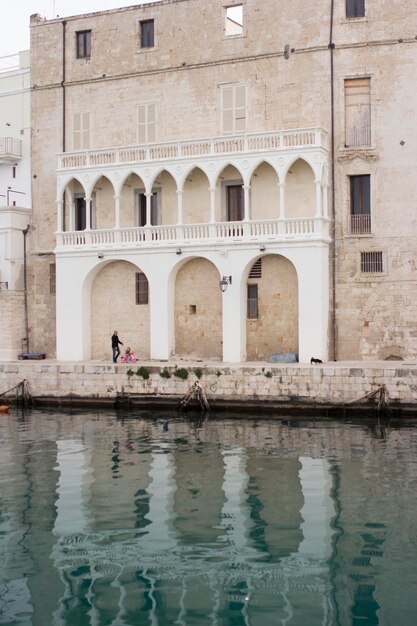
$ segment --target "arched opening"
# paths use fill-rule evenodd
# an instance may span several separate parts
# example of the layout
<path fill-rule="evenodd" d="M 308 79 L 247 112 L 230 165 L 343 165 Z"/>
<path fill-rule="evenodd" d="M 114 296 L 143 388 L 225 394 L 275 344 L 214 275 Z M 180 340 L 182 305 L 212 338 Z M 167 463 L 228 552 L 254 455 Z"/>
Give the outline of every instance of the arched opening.
<path fill-rule="evenodd" d="M 316 208 L 314 176 L 314 172 L 308 163 L 302 159 L 298 159 L 292 164 L 287 173 L 285 183 L 285 211 L 286 217 L 290 218 L 313 217 L 315 214 Z"/>
<path fill-rule="evenodd" d="M 111 361 L 111 336 L 114 330 L 118 331 L 119 337 L 123 344 L 121 351 L 129 346 L 140 360 L 149 359 L 150 351 L 149 291 L 147 277 L 137 266 L 125 261 L 115 261 L 104 264 L 93 280 L 91 291 L 91 349 L 92 359 Z"/>
<path fill-rule="evenodd" d="M 152 225 L 172 225 L 177 223 L 178 219 L 178 210 L 177 187 L 176 183 L 172 175 L 167 171 L 163 169 L 156 177 L 153 183 L 152 190 L 152 203 L 153 207 L 151 217 Z"/>
<path fill-rule="evenodd" d="M 298 281 L 295 268 L 291 262 L 283 256 L 270 254 L 261 257 L 252 264 L 247 281 L 247 361 L 267 361 L 272 354 L 293 353 L 298 354 Z"/>
<path fill-rule="evenodd" d="M 227 165 L 220 173 L 218 179 L 218 183 L 216 189 L 216 222 L 231 222 L 242 221 L 244 218 L 244 201 L 243 180 L 241 175 L 237 168 L 231 165 Z"/>
<path fill-rule="evenodd" d="M 141 178 L 135 173 L 131 173 L 125 179 L 120 192 L 120 222 L 121 228 L 127 228 L 131 227 L 144 226 L 146 222 L 146 193 L 145 185 Z M 155 206 L 155 200 L 151 203 Z M 153 214 L 156 210 L 156 206 L 153 210 Z M 150 217 L 155 217 L 152 213 Z"/>
<path fill-rule="evenodd" d="M 73 178 L 67 184 L 63 196 L 63 227 L 64 231 L 85 230 L 86 226 L 86 214 L 85 191 L 81 183 L 77 179 Z"/>
<path fill-rule="evenodd" d="M 207 176 L 200 168 L 196 167 L 188 174 L 183 187 L 183 220 L 184 224 L 201 223 L 206 223 L 210 221 L 210 205 L 209 182 Z"/>
<path fill-rule="evenodd" d="M 102 175 L 95 184 L 92 192 L 91 223 L 91 228 L 100 230 L 114 228 L 115 224 L 115 212 L 114 189 L 112 184 L 108 178 Z"/>
<path fill-rule="evenodd" d="M 251 218 L 254 220 L 276 220 L 279 216 L 279 198 L 278 177 L 276 172 L 270 164 L 262 161 L 255 170 L 252 175 L 250 184 L 251 190 Z"/>
<path fill-rule="evenodd" d="M 222 354 L 222 307 L 221 292 L 219 288 L 219 273 L 217 269 L 210 261 L 200 258 L 195 258 L 185 263 L 178 271 L 175 284 L 175 351 L 177 355 L 186 356 L 190 358 L 216 359 L 221 360 Z"/>

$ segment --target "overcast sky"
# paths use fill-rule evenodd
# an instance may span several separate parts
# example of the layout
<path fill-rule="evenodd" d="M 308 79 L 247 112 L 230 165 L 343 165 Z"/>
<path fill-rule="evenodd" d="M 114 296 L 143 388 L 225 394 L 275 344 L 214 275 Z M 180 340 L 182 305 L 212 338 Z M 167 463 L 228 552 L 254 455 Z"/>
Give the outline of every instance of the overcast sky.
<path fill-rule="evenodd" d="M 153 0 L 35 0 L 0 0 L 0 57 L 15 54 L 19 51 L 29 49 L 30 44 L 29 35 L 29 27 L 30 15 L 37 13 L 48 19 L 58 16 L 63 17 L 115 8 L 147 3 Z"/>

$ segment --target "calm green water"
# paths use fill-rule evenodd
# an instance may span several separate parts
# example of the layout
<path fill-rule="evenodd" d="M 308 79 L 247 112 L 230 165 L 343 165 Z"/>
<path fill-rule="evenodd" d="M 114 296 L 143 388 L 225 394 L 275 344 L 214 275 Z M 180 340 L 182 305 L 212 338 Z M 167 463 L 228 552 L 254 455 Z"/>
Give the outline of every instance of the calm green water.
<path fill-rule="evenodd" d="M 67 414 L 33 412 L 27 417 L 11 414 L 0 419 L 0 625 L 229 626 L 413 626 L 417 620 L 417 427 L 412 424 L 381 429 L 370 423 L 360 425 L 332 422 L 230 419 L 197 421 L 140 414 L 125 420 L 109 413 Z"/>

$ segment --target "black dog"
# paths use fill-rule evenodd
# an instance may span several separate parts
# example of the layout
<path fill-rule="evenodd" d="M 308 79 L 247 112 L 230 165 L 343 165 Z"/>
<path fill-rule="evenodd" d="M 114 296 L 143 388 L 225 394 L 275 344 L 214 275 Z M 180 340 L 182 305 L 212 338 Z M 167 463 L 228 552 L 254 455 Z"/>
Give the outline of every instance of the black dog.
<path fill-rule="evenodd" d="M 317 358 L 312 357 L 310 361 L 310 364 L 322 364 L 322 360 Z"/>

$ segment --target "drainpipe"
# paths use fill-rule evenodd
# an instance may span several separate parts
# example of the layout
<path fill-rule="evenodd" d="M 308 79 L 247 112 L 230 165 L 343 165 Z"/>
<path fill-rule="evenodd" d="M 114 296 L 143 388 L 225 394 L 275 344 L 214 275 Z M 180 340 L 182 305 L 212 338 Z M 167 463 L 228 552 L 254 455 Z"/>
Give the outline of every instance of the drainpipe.
<path fill-rule="evenodd" d="M 65 55 L 66 57 L 66 20 L 62 21 L 63 30 L 62 53 L 62 79 L 61 83 L 63 96 L 62 113 L 62 152 L 65 152 L 66 148 L 66 94 L 65 90 L 66 70 Z"/>
<path fill-rule="evenodd" d="M 333 360 L 337 361 L 337 331 L 336 308 L 336 243 L 335 239 L 336 233 L 335 222 L 336 218 L 335 195 L 335 145 L 334 134 L 335 122 L 334 118 L 335 114 L 334 109 L 334 53 L 335 45 L 333 41 L 334 5 L 334 0 L 331 0 L 330 11 L 330 27 L 328 48 L 330 53 L 330 96 L 331 130 L 330 144 L 331 162 L 331 255 L 331 265 L 332 283 L 331 287 L 332 293 L 332 305 L 331 320 L 332 336 L 331 355 Z"/>
<path fill-rule="evenodd" d="M 29 332 L 28 309 L 27 282 L 27 253 L 26 238 L 30 228 L 29 224 L 26 229 L 22 230 L 23 236 L 23 249 L 24 277 L 24 300 L 25 322 L 26 344 L 26 350 L 29 354 L 30 351 L 29 346 Z"/>

